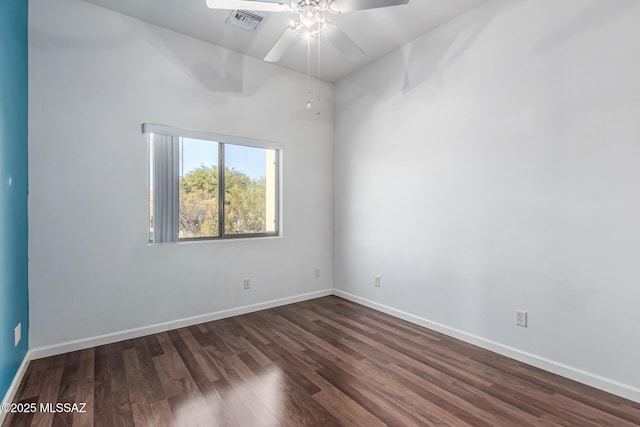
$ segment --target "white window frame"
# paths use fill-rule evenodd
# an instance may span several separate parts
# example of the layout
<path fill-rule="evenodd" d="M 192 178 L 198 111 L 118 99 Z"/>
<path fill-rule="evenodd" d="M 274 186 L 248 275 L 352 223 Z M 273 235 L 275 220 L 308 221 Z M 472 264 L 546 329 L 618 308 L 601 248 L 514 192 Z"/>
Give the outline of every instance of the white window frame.
<path fill-rule="evenodd" d="M 282 162 L 283 152 L 281 144 L 276 142 L 261 140 L 202 131 L 184 129 L 163 125 L 144 123 L 142 127 L 142 133 L 146 135 L 147 144 L 149 148 L 152 134 L 168 136 L 178 138 L 185 138 L 210 141 L 218 143 L 219 157 L 218 165 L 219 175 L 218 179 L 219 185 L 218 209 L 219 223 L 219 236 L 191 238 L 178 238 L 177 229 L 172 241 L 157 242 L 150 240 L 149 244 L 159 244 L 185 242 L 230 240 L 252 238 L 277 237 L 281 236 L 282 230 L 281 216 L 282 204 Z M 224 210 L 225 206 L 224 195 L 224 145 L 233 145 L 276 150 L 276 176 L 275 189 L 276 193 L 275 208 L 275 231 L 267 232 L 225 234 L 224 229 Z M 147 155 L 147 166 L 151 155 Z M 154 207 L 154 221 L 155 219 L 155 205 Z M 147 176 L 151 179 L 149 172 Z"/>

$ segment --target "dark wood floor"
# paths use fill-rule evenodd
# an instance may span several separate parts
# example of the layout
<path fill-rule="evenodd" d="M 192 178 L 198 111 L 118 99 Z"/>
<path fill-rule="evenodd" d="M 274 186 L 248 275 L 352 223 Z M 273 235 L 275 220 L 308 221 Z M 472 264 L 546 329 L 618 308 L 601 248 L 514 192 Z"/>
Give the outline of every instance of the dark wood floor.
<path fill-rule="evenodd" d="M 332 426 L 336 425 L 389 426 L 617 426 L 640 426 L 640 405 L 548 373 L 336 297 L 328 297 L 314 300 L 31 362 L 15 400 L 24 403 L 86 403 L 86 414 L 40 412 L 8 416 L 2 426 L 215 426 Z"/>

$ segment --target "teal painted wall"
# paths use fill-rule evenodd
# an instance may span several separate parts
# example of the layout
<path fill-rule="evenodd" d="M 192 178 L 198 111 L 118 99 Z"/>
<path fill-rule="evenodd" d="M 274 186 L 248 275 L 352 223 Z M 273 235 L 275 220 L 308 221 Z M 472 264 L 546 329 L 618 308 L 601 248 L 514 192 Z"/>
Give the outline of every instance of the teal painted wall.
<path fill-rule="evenodd" d="M 28 0 L 0 0 L 0 400 L 4 397 L 28 349 L 29 310 L 28 299 L 28 213 L 27 209 L 28 179 L 28 40 L 27 32 L 28 18 Z M 14 348 L 14 328 L 22 322 L 22 339 L 18 346 Z"/>

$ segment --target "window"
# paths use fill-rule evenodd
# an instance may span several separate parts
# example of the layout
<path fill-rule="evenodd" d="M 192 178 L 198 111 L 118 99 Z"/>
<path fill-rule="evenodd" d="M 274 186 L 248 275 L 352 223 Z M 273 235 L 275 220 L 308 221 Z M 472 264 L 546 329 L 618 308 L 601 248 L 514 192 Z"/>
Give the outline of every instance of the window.
<path fill-rule="evenodd" d="M 149 234 L 151 243 L 159 243 L 205 239 L 275 236 L 279 234 L 279 180 L 280 152 L 279 145 L 275 143 L 207 133 L 181 130 L 162 126 L 145 124 L 142 129 L 148 136 L 150 147 L 150 211 Z"/>

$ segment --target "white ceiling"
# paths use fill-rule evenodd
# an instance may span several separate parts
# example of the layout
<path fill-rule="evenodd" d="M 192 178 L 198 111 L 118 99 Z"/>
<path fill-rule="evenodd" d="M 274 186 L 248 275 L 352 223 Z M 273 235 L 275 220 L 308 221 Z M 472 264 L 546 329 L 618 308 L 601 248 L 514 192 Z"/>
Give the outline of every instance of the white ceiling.
<path fill-rule="evenodd" d="M 485 0 L 411 0 L 407 5 L 361 11 L 340 15 L 332 15 L 332 21 L 337 25 L 367 53 L 358 62 L 351 62 L 327 42 L 321 46 L 321 79 L 332 82 L 340 79 L 367 64 L 474 7 Z M 259 12 L 265 18 L 256 32 L 249 32 L 225 23 L 231 11 L 208 9 L 204 0 L 84 0 L 90 3 L 208 42 L 236 51 L 261 60 L 287 26 L 293 16 L 288 12 Z M 302 44 L 291 48 L 279 62 L 281 66 L 303 73 L 307 71 L 306 45 Z"/>

